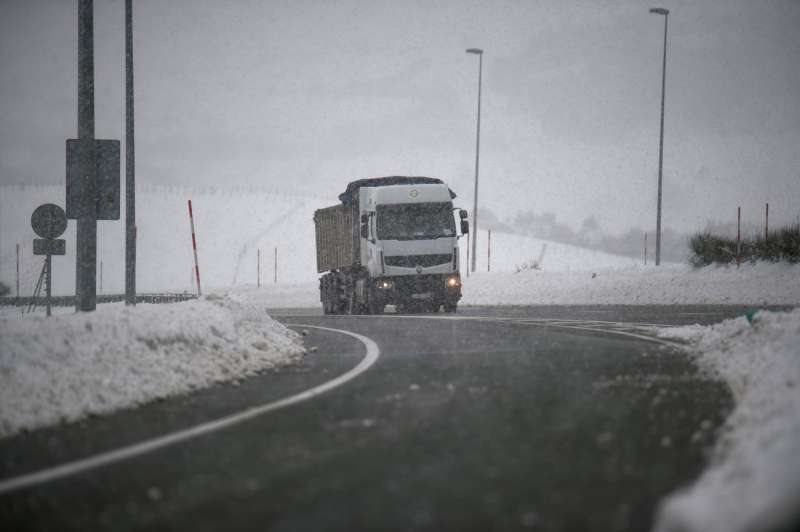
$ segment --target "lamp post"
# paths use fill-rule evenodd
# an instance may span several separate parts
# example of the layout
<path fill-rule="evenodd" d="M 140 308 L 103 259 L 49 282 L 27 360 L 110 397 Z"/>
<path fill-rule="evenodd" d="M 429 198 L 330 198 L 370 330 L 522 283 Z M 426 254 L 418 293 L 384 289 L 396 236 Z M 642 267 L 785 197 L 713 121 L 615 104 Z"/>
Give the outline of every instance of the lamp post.
<path fill-rule="evenodd" d="M 661 110 L 660 127 L 659 161 L 658 180 L 658 192 L 657 215 L 655 262 L 656 267 L 660 264 L 661 240 L 661 224 L 662 202 L 662 180 L 663 158 L 664 118 L 665 87 L 666 65 L 667 41 L 667 30 L 669 10 L 662 8 L 650 8 L 650 13 L 664 16 L 664 44 L 663 53 L 662 76 Z"/>
<path fill-rule="evenodd" d="M 475 163 L 475 173 L 474 196 L 472 239 L 472 248 L 471 267 L 472 273 L 476 271 L 476 253 L 478 222 L 478 209 L 477 205 L 478 199 L 479 156 L 480 140 L 481 93 L 482 75 L 482 61 L 483 49 L 471 48 L 466 50 L 466 53 L 478 55 L 479 59 L 478 92 L 477 115 L 476 150 Z"/>

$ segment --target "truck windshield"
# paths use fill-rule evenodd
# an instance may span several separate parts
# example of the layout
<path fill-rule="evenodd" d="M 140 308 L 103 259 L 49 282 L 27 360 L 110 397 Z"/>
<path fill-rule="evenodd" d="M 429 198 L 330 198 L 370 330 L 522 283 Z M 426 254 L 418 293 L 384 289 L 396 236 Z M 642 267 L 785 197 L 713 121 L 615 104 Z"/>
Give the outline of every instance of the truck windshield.
<path fill-rule="evenodd" d="M 420 203 L 418 204 L 401 204 L 381 205 L 377 206 L 377 238 L 384 240 L 402 240 L 431 239 L 456 236 L 451 203 Z"/>

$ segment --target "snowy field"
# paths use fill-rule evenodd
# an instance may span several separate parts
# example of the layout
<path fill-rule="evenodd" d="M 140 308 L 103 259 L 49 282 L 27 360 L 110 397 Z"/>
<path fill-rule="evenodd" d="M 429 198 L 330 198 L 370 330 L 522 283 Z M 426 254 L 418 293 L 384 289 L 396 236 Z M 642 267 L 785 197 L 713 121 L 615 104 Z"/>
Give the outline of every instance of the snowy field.
<path fill-rule="evenodd" d="M 743 317 L 709 327 L 692 326 L 662 330 L 660 336 L 688 340 L 702 368 L 727 382 L 733 393 L 736 405 L 718 441 L 712 465 L 695 484 L 671 496 L 663 503 L 656 528 L 657 532 L 742 532 L 760 530 L 774 530 L 800 519 L 800 308 L 788 313 L 757 312 L 751 324 Z"/>
<path fill-rule="evenodd" d="M 64 314 L 48 319 L 38 316 L 23 320 L 0 319 L 0 438 L 20 431 L 108 412 L 227 381 L 234 381 L 298 359 L 305 352 L 298 336 L 266 315 L 262 293 L 246 290 L 209 295 L 198 301 L 157 305 L 139 304 L 134 309 L 121 304 L 103 305 L 102 311 L 89 314 Z"/>

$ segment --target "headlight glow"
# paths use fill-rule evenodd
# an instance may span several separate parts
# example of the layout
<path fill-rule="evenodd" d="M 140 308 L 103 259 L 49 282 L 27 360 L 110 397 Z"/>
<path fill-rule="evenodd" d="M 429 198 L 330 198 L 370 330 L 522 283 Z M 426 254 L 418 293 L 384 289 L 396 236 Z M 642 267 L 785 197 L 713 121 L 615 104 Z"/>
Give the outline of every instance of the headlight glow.
<path fill-rule="evenodd" d="M 377 282 L 377 287 L 380 289 L 388 290 L 394 288 L 394 284 L 393 281 L 385 280 L 381 280 Z"/>
<path fill-rule="evenodd" d="M 446 281 L 446 285 L 449 287 L 456 287 L 460 286 L 460 281 L 458 277 L 448 277 Z"/>

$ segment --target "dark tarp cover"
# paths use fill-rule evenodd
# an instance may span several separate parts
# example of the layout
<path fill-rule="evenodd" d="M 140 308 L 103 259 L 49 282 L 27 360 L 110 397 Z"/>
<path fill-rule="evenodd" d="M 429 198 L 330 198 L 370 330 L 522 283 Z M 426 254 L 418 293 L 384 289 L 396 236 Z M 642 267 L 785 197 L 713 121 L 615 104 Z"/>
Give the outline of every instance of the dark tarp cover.
<path fill-rule="evenodd" d="M 357 198 L 356 193 L 359 188 L 364 186 L 369 187 L 400 185 L 431 184 L 444 184 L 441 179 L 428 177 L 416 176 L 411 177 L 407 176 L 386 176 L 388 177 L 369 178 L 357 180 L 349 183 L 345 192 L 339 195 L 339 199 L 343 204 L 348 205 L 352 204 Z M 451 199 L 455 199 L 456 195 L 452 190 L 448 189 L 450 193 Z"/>

